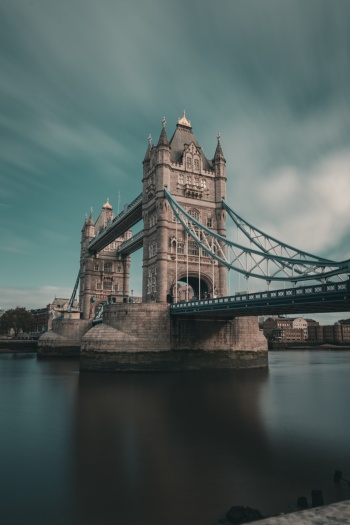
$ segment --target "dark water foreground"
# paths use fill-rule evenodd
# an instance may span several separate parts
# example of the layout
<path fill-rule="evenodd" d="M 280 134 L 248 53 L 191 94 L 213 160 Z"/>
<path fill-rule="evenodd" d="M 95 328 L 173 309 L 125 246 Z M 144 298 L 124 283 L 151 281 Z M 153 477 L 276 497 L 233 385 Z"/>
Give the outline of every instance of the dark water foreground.
<path fill-rule="evenodd" d="M 322 489 L 325 501 L 329 503 L 350 497 L 350 488 L 333 484 L 333 470 L 342 470 L 345 478 L 350 479 L 350 423 L 349 410 L 350 388 L 350 351 L 313 351 L 271 352 L 269 370 L 234 370 L 217 372 L 141 374 L 79 374 L 79 360 L 37 360 L 35 354 L 0 354 L 0 523 L 6 525 L 32 524 L 181 525 L 211 525 L 233 505 L 244 505 L 257 508 L 265 515 L 288 511 L 296 507 L 297 496 L 310 496 L 312 489 Z"/>

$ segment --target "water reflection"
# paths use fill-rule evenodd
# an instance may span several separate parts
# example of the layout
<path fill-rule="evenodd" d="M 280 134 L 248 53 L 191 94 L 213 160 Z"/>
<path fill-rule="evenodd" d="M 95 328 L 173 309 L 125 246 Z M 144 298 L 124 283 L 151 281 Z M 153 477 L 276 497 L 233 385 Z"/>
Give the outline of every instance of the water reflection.
<path fill-rule="evenodd" d="M 350 465 L 348 401 L 350 390 L 350 352 L 271 352 L 269 370 L 252 370 L 163 374 L 79 374 L 79 361 L 58 359 L 38 360 L 28 355 L 17 359 L 0 354 L 0 480 L 0 524 L 15 525 L 21 523 L 41 525 L 126 524 L 211 525 L 234 504 L 254 506 L 266 514 L 285 512 L 296 506 L 297 496 L 309 497 L 312 489 L 322 489 L 326 503 L 350 497 L 350 487 L 333 485 L 333 470 L 342 470 L 344 477 L 350 478 Z"/>
<path fill-rule="evenodd" d="M 265 463 L 265 439 L 259 415 L 259 390 L 268 377 L 266 370 L 233 372 L 130 375 L 106 375 L 82 374 L 79 379 L 77 434 L 77 474 L 80 481 L 81 499 L 86 505 L 85 519 L 93 523 L 103 511 L 103 522 L 137 523 L 198 524 L 215 519 L 237 497 L 244 504 L 247 500 L 246 487 L 255 483 L 255 463 Z"/>

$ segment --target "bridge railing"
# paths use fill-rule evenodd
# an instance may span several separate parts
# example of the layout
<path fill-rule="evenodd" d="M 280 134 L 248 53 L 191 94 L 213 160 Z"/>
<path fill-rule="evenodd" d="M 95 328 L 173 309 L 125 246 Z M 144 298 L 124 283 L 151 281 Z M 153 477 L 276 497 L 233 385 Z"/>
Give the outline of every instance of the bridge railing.
<path fill-rule="evenodd" d="M 321 294 L 349 293 L 350 289 L 350 280 L 345 282 L 337 283 L 318 284 L 311 286 L 307 286 L 269 291 L 247 293 L 246 292 L 224 297 L 214 298 L 209 298 L 198 300 L 194 300 L 186 302 L 179 302 L 171 305 L 171 311 L 184 310 L 193 307 L 197 308 L 202 306 L 205 307 L 209 305 L 224 305 L 227 303 L 234 303 L 238 304 L 244 302 L 255 301 L 265 301 L 270 299 L 277 302 L 279 298 L 307 297 L 314 296 Z"/>

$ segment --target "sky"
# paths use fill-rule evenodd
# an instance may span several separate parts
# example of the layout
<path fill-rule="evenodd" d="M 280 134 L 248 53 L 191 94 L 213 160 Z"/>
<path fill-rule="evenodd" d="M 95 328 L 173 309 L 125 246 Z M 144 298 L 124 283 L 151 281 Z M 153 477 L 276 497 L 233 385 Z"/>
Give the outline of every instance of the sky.
<path fill-rule="evenodd" d="M 342 0 L 126 0 L 0 0 L 0 307 L 4 309 L 17 307 L 40 308 L 53 301 L 54 297 L 71 297 L 79 267 L 81 229 L 91 206 L 95 220 L 108 197 L 117 215 L 120 193 L 120 209 L 141 193 L 142 165 L 149 133 L 157 143 L 164 115 L 169 139 L 184 108 L 206 157 L 213 158 L 218 131 L 227 164 L 227 203 L 249 222 L 290 245 L 337 261 L 350 258 L 350 1 Z M 132 256 L 131 289 L 141 295 L 141 253 Z M 335 314 L 335 318 L 345 318 L 347 314 Z"/>

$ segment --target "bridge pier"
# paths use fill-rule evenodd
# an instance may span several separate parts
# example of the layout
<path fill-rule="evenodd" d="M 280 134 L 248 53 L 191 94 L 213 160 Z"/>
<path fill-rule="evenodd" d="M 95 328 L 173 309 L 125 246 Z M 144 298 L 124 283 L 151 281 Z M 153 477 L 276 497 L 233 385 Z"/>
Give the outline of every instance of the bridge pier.
<path fill-rule="evenodd" d="M 81 342 L 83 334 L 89 330 L 92 326 L 92 322 L 87 320 L 77 319 L 59 318 L 52 321 L 52 329 L 45 333 L 38 339 L 37 352 L 38 357 L 74 357 L 80 355 Z"/>
<path fill-rule="evenodd" d="M 81 371 L 171 371 L 213 369 L 266 367 L 268 363 L 267 341 L 259 330 L 257 317 L 251 317 L 228 319 L 183 319 L 170 317 L 168 305 L 155 303 L 151 304 L 114 304 L 106 307 L 103 316 L 103 323 L 96 325 L 83 335 L 81 345 Z"/>

